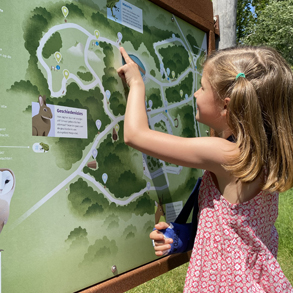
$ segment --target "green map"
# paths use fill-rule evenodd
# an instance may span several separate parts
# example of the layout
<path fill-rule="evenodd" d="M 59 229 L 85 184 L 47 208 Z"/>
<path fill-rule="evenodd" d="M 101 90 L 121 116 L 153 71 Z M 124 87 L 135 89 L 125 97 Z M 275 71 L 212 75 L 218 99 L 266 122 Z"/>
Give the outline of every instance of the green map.
<path fill-rule="evenodd" d="M 118 48 L 122 45 L 138 65 L 146 87 L 146 107 L 150 128 L 163 132 L 184 137 L 207 136 L 206 128 L 195 121 L 196 103 L 193 94 L 199 87 L 207 45 L 206 34 L 175 16 L 146 0 L 92 0 L 58 1 L 33 0 L 28 1 L 6 0 L 0 2 L 0 118 L 0 291 L 12 293 L 51 292 L 73 292 L 93 285 L 140 266 L 156 259 L 149 234 L 158 220 L 174 221 L 203 171 L 179 166 L 153 158 L 127 146 L 123 140 L 123 125 L 128 89 L 115 72 L 124 63 Z M 159 214 L 157 205 L 162 205 L 165 215 Z"/>

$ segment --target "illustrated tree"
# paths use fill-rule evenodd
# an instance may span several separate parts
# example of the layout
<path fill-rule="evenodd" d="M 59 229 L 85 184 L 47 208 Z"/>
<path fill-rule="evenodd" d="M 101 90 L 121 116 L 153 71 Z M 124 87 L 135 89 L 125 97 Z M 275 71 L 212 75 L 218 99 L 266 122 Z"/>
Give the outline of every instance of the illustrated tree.
<path fill-rule="evenodd" d="M 172 87 L 170 87 L 165 90 L 166 96 L 166 98 L 169 103 L 180 102 L 181 98 L 180 94 L 180 90 L 181 90 L 185 93 L 183 94 L 188 94 L 189 97 L 192 93 L 193 78 L 192 73 L 189 73 L 182 81 L 179 85 Z"/>
<path fill-rule="evenodd" d="M 149 100 L 153 101 L 152 102 L 152 109 L 156 109 L 162 107 L 162 101 L 161 96 L 160 89 L 156 88 L 152 88 L 148 90 L 146 94 L 147 99 L 147 103 L 149 104 Z"/>
<path fill-rule="evenodd" d="M 69 243 L 71 248 L 78 247 L 76 246 L 83 245 L 88 245 L 89 242 L 87 238 L 88 233 L 87 232 L 85 228 L 81 228 L 81 226 L 78 227 L 73 230 L 72 230 L 65 241 L 65 242 Z"/>
<path fill-rule="evenodd" d="M 172 46 L 168 46 L 167 48 L 163 48 L 159 49 L 159 52 L 163 58 L 163 62 L 165 66 L 165 67 L 170 69 L 170 71 L 174 71 L 178 74 L 181 74 L 189 65 L 188 57 L 189 57 L 187 52 L 183 46 L 181 45 L 174 45 Z"/>
<path fill-rule="evenodd" d="M 49 39 L 44 46 L 42 54 L 43 54 L 43 57 L 47 59 L 48 58 L 57 51 L 59 51 L 62 47 L 62 39 L 59 32 L 55 32 Z"/>
<path fill-rule="evenodd" d="M 191 46 L 191 48 L 193 52 L 193 53 L 197 55 L 199 52 L 198 46 L 199 48 L 199 46 L 195 38 L 190 34 L 189 33 L 186 37 L 188 41 Z"/>

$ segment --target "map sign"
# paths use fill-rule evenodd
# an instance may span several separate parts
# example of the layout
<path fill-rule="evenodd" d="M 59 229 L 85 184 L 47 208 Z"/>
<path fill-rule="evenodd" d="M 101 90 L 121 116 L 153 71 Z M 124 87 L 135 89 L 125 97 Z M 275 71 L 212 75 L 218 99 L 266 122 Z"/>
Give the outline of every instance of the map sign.
<path fill-rule="evenodd" d="M 7 1 L 0 2 L 0 141 L 0 292 L 73 292 L 110 278 L 156 259 L 149 236 L 156 221 L 164 219 L 171 221 L 176 218 L 202 171 L 171 164 L 149 156 L 127 146 L 123 140 L 123 124 L 128 88 L 117 75 L 117 70 L 124 62 L 119 50 L 122 45 L 138 66 L 146 87 L 146 97 L 145 104 L 150 128 L 177 136 L 190 137 L 207 135 L 204 127 L 195 121 L 196 103 L 193 94 L 199 87 L 207 45 L 206 34 L 147 0 L 53 0 Z"/>

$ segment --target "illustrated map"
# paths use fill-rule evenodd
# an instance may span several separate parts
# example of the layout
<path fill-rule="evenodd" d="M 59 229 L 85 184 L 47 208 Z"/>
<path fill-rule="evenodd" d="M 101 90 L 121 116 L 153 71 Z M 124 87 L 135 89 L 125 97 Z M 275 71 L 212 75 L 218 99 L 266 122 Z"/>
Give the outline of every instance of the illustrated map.
<path fill-rule="evenodd" d="M 174 221 L 188 197 L 202 171 L 171 164 L 144 154 L 126 145 L 123 140 L 123 125 L 128 89 L 118 76 L 117 69 L 124 64 L 119 49 L 122 45 L 132 59 L 137 63 L 146 87 L 146 109 L 151 129 L 183 137 L 208 136 L 207 128 L 195 121 L 196 103 L 193 94 L 200 86 L 202 63 L 206 55 L 207 41 L 205 33 L 147 0 L 92 0 L 58 1 L 33 0 L 27 1 L 5 0 L 0 3 L 0 116 L 0 292 L 43 292 L 74 292 L 119 275 L 156 259 L 149 235 L 157 220 Z M 165 214 L 159 214 L 157 206 L 162 206 Z"/>

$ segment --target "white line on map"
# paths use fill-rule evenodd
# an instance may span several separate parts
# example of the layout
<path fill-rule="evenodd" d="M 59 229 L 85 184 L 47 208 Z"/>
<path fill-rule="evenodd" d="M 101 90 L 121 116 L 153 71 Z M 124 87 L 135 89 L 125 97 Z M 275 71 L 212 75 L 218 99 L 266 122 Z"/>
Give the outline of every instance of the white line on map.
<path fill-rule="evenodd" d="M 30 146 L 0 146 L 0 148 L 30 148 Z"/>

